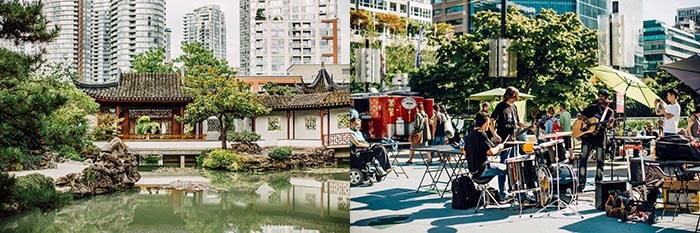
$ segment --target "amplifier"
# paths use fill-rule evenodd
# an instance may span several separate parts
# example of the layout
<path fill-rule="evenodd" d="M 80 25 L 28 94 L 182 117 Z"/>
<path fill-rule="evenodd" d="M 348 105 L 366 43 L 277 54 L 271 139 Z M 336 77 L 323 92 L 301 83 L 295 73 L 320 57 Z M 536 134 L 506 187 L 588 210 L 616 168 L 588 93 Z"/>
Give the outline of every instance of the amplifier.
<path fill-rule="evenodd" d="M 605 202 L 610 194 L 616 191 L 622 192 L 626 191 L 627 187 L 626 180 L 614 180 L 612 181 L 606 181 L 596 182 L 595 191 L 595 205 L 596 209 L 600 210 L 605 211 Z"/>

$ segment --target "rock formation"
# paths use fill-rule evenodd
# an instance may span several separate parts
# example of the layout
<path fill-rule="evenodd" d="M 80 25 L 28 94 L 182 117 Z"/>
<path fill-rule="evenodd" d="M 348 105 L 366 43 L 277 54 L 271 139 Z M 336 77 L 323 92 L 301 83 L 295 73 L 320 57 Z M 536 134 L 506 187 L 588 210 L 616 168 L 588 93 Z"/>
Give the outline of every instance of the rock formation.
<path fill-rule="evenodd" d="M 128 152 L 126 145 L 118 138 L 115 138 L 102 148 L 100 152 L 89 155 L 84 163 L 89 166 L 80 173 L 71 173 L 63 177 L 58 178 L 56 182 L 57 188 L 73 192 L 75 197 L 79 198 L 90 195 L 96 195 L 108 193 L 116 191 L 122 191 L 133 188 L 136 182 L 140 179 L 140 175 L 137 170 L 138 165 L 136 156 Z"/>

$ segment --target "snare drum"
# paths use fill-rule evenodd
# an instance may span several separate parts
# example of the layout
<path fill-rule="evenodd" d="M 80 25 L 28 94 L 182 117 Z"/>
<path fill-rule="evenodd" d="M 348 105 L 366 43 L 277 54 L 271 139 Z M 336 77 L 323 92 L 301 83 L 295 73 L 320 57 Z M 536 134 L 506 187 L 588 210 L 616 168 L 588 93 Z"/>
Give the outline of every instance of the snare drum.
<path fill-rule="evenodd" d="M 534 190 L 539 187 L 538 182 L 536 171 L 536 167 L 535 158 L 525 156 L 523 157 L 519 157 L 507 159 L 505 162 L 507 166 L 508 176 L 509 191 L 512 193 L 525 192 Z"/>

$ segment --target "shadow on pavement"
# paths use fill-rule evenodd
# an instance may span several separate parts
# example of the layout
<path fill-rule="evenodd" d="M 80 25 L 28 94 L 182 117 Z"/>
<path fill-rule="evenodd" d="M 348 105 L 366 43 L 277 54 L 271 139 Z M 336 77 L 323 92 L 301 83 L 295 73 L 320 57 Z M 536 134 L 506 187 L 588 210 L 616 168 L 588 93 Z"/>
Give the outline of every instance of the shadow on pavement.
<path fill-rule="evenodd" d="M 368 195 L 351 198 L 351 201 L 366 204 L 365 206 L 351 209 L 351 211 L 364 210 L 400 210 L 407 209 L 430 203 L 441 203 L 445 202 L 445 198 L 440 198 L 431 193 L 421 192 L 416 193 L 416 191 L 402 188 L 398 188 L 396 189 L 391 189 L 368 193 Z M 424 199 L 417 199 L 419 198 L 430 195 L 434 196 L 436 198 Z"/>
<path fill-rule="evenodd" d="M 604 214 L 595 217 L 583 219 L 572 224 L 561 227 L 560 229 L 572 232 L 617 232 L 621 231 L 626 232 L 635 232 L 639 233 L 648 232 L 662 232 L 666 233 L 683 232 L 692 232 L 692 230 L 685 230 L 673 229 L 651 225 L 651 226 L 646 223 L 636 222 L 621 222 L 614 218 L 608 217 Z"/>

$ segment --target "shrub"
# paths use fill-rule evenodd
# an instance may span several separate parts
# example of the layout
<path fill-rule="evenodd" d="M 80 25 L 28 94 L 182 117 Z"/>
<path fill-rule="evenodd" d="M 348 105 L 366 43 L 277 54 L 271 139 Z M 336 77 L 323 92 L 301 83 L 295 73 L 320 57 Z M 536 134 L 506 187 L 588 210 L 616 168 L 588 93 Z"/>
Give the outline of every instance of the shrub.
<path fill-rule="evenodd" d="M 97 125 L 94 129 L 95 140 L 110 140 L 114 137 L 117 137 L 121 129 L 121 123 L 125 118 L 118 118 L 114 115 L 109 113 L 96 113 L 97 121 Z"/>
<path fill-rule="evenodd" d="M 226 169 L 230 167 L 236 163 L 238 159 L 236 154 L 233 151 L 221 149 L 217 149 L 210 152 L 207 157 L 203 159 L 202 164 L 203 168 L 214 169 Z"/>
<path fill-rule="evenodd" d="M 64 158 L 69 159 L 76 161 L 82 161 L 86 160 L 75 150 L 75 148 L 65 145 L 58 145 L 54 151 L 58 153 L 64 157 Z"/>
<path fill-rule="evenodd" d="M 274 159 L 281 160 L 285 160 L 291 156 L 292 151 L 291 147 L 278 147 L 269 153 L 269 156 Z"/>
<path fill-rule="evenodd" d="M 12 192 L 14 184 L 15 186 L 16 181 L 15 177 L 10 175 L 9 174 L 4 172 L 0 172 L 0 212 L 3 212 L 8 211 L 5 206 L 13 202 L 13 194 Z"/>
<path fill-rule="evenodd" d="M 159 155 L 146 155 L 143 160 L 144 162 L 144 164 L 151 165 L 157 165 L 161 159 Z"/>
<path fill-rule="evenodd" d="M 254 132 L 247 131 L 244 131 L 240 132 L 232 132 L 227 134 L 227 138 L 229 142 L 230 141 L 242 143 L 249 144 L 253 143 L 259 140 L 261 137 L 260 135 Z"/>
<path fill-rule="evenodd" d="M 158 123 L 154 122 L 151 122 L 149 117 L 147 116 L 142 116 L 137 120 L 137 124 L 135 130 L 137 135 L 138 134 L 152 134 L 156 132 L 159 128 Z"/>
<path fill-rule="evenodd" d="M 61 193 L 56 190 L 52 179 L 43 175 L 36 173 L 16 178 L 16 184 L 14 187 L 13 194 L 16 198 L 20 209 L 27 209 L 38 208 L 45 212 L 69 204 L 72 199 L 72 194 L 68 193 Z"/>
<path fill-rule="evenodd" d="M 0 147 L 0 168 L 4 171 L 15 171 L 23 169 L 23 164 L 28 155 L 22 152 L 21 148 L 13 147 Z"/>

